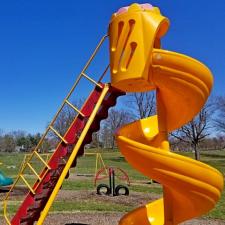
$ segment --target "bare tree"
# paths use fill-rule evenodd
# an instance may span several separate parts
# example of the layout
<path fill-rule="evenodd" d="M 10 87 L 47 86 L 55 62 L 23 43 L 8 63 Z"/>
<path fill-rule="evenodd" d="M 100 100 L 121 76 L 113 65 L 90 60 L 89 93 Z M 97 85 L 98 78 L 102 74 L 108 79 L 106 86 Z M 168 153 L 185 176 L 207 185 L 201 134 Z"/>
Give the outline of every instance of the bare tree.
<path fill-rule="evenodd" d="M 219 135 L 217 136 L 209 137 L 204 140 L 200 143 L 200 147 L 201 149 L 210 150 L 220 150 L 225 148 L 225 137 L 223 136 L 219 136 Z"/>
<path fill-rule="evenodd" d="M 188 123 L 176 131 L 171 133 L 171 136 L 175 138 L 184 143 L 191 145 L 191 146 L 194 151 L 196 160 L 200 160 L 200 151 L 198 147 L 201 141 L 203 141 L 206 137 L 210 135 L 209 131 L 211 127 L 210 125 L 211 119 L 212 109 L 212 105 L 209 101 L 202 109 L 197 116 Z"/>
<path fill-rule="evenodd" d="M 54 128 L 63 136 L 73 121 L 77 114 L 77 112 L 73 109 L 67 105 L 66 104 L 58 116 L 54 124 Z M 83 99 L 78 99 L 80 100 L 74 100 L 73 103 L 78 109 L 83 105 L 84 101 Z"/>
<path fill-rule="evenodd" d="M 140 119 L 148 117 L 156 113 L 155 93 L 153 92 L 144 92 L 140 93 L 132 93 L 128 95 L 127 104 L 128 104 L 128 108 L 134 113 L 135 117 L 136 118 Z"/>
<path fill-rule="evenodd" d="M 130 113 L 124 110 L 111 109 L 109 112 L 109 114 L 108 118 L 104 121 L 103 126 L 103 128 L 101 132 L 101 139 L 103 142 L 104 147 L 109 147 L 113 149 L 114 149 L 115 145 L 115 138 L 114 133 L 116 130 L 117 129 L 123 125 L 132 121 L 132 117 Z"/>
<path fill-rule="evenodd" d="M 0 142 L 1 150 L 1 151 L 6 152 L 11 152 L 15 151 L 16 143 L 12 135 L 8 134 L 5 134 L 1 139 L 1 144 Z"/>
<path fill-rule="evenodd" d="M 17 131 L 12 131 L 11 134 L 16 140 L 22 137 L 25 137 L 26 135 L 26 131 L 20 130 L 15 130 Z"/>
<path fill-rule="evenodd" d="M 111 148 L 112 140 L 112 135 L 113 135 L 111 131 L 107 121 L 103 121 L 103 125 L 100 130 L 100 139 L 102 143 L 104 149 L 105 148 Z"/>
<path fill-rule="evenodd" d="M 102 147 L 100 139 L 100 131 L 93 133 L 92 136 L 92 141 L 90 145 L 92 146 L 90 147 L 97 148 L 98 149 Z"/>
<path fill-rule="evenodd" d="M 216 104 L 215 102 L 216 110 L 216 116 L 214 120 L 215 126 L 218 128 L 219 132 L 225 133 L 225 96 L 220 96 L 216 98 Z"/>

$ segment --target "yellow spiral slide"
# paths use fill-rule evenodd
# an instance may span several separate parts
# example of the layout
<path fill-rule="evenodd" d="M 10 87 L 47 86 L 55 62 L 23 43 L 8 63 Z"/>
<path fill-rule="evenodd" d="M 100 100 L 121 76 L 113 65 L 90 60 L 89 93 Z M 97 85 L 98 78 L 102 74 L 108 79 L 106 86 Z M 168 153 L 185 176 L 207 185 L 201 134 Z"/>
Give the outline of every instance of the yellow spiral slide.
<path fill-rule="evenodd" d="M 205 65 L 194 59 L 184 55 L 173 52 L 160 49 L 160 39 L 166 32 L 169 26 L 169 20 L 161 15 L 159 9 L 148 4 L 133 4 L 129 7 L 121 8 L 118 12 L 113 14 L 109 27 L 110 47 L 110 61 L 112 85 L 126 92 L 136 92 L 156 90 L 157 102 L 157 115 L 151 117 L 136 121 L 121 128 L 116 132 L 116 136 L 119 148 L 126 159 L 133 167 L 145 175 L 157 181 L 163 185 L 163 198 L 136 209 L 123 217 L 120 222 L 121 225 L 170 225 L 178 224 L 184 221 L 201 215 L 206 213 L 213 208 L 220 197 L 223 187 L 223 177 L 221 173 L 215 169 L 207 165 L 195 160 L 170 152 L 168 137 L 168 133 L 180 127 L 190 121 L 201 109 L 209 96 L 213 83 L 213 78 L 211 72 Z"/>

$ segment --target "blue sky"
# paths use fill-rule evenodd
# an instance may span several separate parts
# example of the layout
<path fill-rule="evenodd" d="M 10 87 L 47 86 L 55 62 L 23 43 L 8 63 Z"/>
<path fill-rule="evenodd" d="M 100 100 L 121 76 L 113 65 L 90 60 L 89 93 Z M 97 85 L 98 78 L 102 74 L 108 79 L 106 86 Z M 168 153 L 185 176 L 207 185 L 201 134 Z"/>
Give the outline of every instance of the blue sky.
<path fill-rule="evenodd" d="M 107 31 L 107 27 L 112 13 L 121 7 L 133 3 L 133 1 L 105 1 L 101 0 L 91 1 L 25 1 L 1 1 L 0 14 L 0 128 L 7 132 L 14 130 L 24 130 L 31 133 L 42 132 L 57 110 L 59 106 L 99 40 Z M 185 1 L 181 0 L 167 1 L 161 0 L 148 2 L 143 0 L 138 3 L 150 3 L 161 8 L 162 13 L 170 19 L 171 23 L 170 29 L 162 41 L 163 48 L 183 53 L 198 59 L 207 65 L 213 72 L 215 79 L 215 84 L 213 92 L 216 95 L 225 95 L 225 29 L 224 25 L 225 17 L 225 1 L 221 0 L 214 1 L 194 0 Z M 100 68 L 107 61 L 106 57 L 102 57 L 103 62 L 98 64 L 96 68 Z"/>

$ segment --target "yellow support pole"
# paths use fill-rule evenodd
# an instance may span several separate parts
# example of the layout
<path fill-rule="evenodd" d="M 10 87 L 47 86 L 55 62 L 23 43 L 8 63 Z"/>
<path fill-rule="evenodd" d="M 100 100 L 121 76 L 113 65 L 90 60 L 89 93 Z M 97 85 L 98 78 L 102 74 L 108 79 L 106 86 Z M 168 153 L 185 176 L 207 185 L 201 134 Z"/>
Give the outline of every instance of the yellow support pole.
<path fill-rule="evenodd" d="M 98 170 L 98 169 L 104 167 L 102 168 L 106 168 L 106 167 L 103 160 L 100 152 L 95 152 L 97 153 L 85 153 L 85 155 L 94 155 L 96 156 L 95 167 L 95 175 L 97 174 Z M 107 174 L 108 174 L 107 169 L 105 169 L 106 173 Z"/>
<path fill-rule="evenodd" d="M 104 89 L 103 89 L 100 97 L 84 129 L 77 143 L 74 148 L 68 161 L 64 168 L 60 177 L 46 205 L 41 214 L 39 220 L 38 220 L 36 225 L 42 225 L 56 196 L 67 174 L 67 173 L 71 166 L 83 141 L 93 121 L 94 120 L 100 106 L 109 89 L 109 85 L 105 85 Z"/>
<path fill-rule="evenodd" d="M 96 157 L 95 170 L 95 175 L 96 175 L 98 167 L 98 153 L 96 153 Z"/>
<path fill-rule="evenodd" d="M 107 170 L 104 162 L 100 153 L 98 153 L 99 155 L 100 163 L 101 163 L 103 168 L 105 168 L 106 175 L 107 173 L 108 175 L 108 170 Z"/>

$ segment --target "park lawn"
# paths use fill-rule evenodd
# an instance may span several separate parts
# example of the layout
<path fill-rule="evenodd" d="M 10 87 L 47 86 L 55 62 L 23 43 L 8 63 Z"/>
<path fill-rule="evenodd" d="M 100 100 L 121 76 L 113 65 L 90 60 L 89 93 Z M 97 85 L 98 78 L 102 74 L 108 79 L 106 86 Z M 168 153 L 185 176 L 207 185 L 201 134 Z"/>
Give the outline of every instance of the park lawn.
<path fill-rule="evenodd" d="M 25 153 L 2 153 L 1 151 L 0 156 L 0 171 L 1 171 L 6 175 L 11 177 L 15 179 L 21 168 L 24 162 L 25 158 L 25 156 L 27 156 L 26 160 L 29 158 L 27 157 L 31 154 Z M 34 156 L 32 160 L 31 159 L 31 164 L 35 170 L 35 171 L 39 173 L 42 170 L 43 166 L 43 165 L 38 158 Z M 30 180 L 36 179 L 36 178 L 33 172 L 27 167 L 25 171 L 25 174 L 27 174 L 28 179 L 32 179 Z M 46 154 L 44 154 L 42 159 L 46 159 Z"/>
<path fill-rule="evenodd" d="M 126 161 L 122 155 L 117 151 L 107 151 L 102 153 L 102 157 L 105 164 L 115 167 L 119 167 L 125 170 L 128 174 L 131 182 L 130 191 L 131 192 L 147 193 L 162 194 L 162 189 L 160 185 L 154 184 L 149 184 L 149 179 L 144 176 L 137 171 L 132 168 Z M 76 201 L 67 201 L 66 203 L 63 201 L 55 201 L 51 209 L 51 212 L 72 211 L 116 211 L 125 212 L 130 211 L 131 207 L 124 205 L 112 203 L 105 203 L 96 202 L 91 200 L 87 202 L 81 204 L 79 199 Z M 4 163 L 0 166 L 0 170 L 9 176 L 15 178 L 20 168 L 20 164 L 23 160 L 24 154 L 20 153 L 0 153 L 0 162 Z M 208 151 L 202 152 L 200 160 L 220 170 L 225 175 L 225 150 L 221 151 Z M 78 159 L 77 167 L 71 170 L 71 174 L 74 173 L 82 175 L 92 175 L 95 173 L 95 155 L 87 155 Z M 93 177 L 87 176 L 89 179 L 81 180 L 77 180 L 69 179 L 64 181 L 62 189 L 65 190 L 73 190 L 77 191 L 82 190 L 95 190 L 95 187 L 93 185 Z M 218 219 L 225 220 L 225 192 L 224 190 L 221 199 L 213 210 L 206 215 L 207 218 Z M 13 203 L 10 203 L 9 211 L 14 213 L 14 205 L 20 204 L 17 202 Z M 189 157 L 193 157 L 193 153 L 187 152 L 189 153 L 178 153 Z M 27 179 L 31 182 L 35 181 L 35 177 L 29 175 Z M 95 152 L 92 150 L 88 150 L 88 152 Z M 11 167 L 13 164 L 15 168 Z"/>
<path fill-rule="evenodd" d="M 90 199 L 88 200 L 82 201 L 78 200 L 74 201 L 67 201 L 69 200 L 64 201 L 64 200 L 61 201 L 55 200 L 50 210 L 50 213 L 55 212 L 53 213 L 62 212 L 66 212 L 70 213 L 78 211 L 87 212 L 91 211 L 106 212 L 126 212 L 130 211 L 134 208 L 133 207 L 121 204 L 118 204 L 110 202 L 104 202 L 104 204 L 101 202 Z M 7 207 L 7 211 L 8 215 L 12 215 L 14 214 L 21 203 L 21 201 L 17 201 L 13 202 L 9 202 L 8 206 Z M 0 210 L 2 211 L 2 206 L 0 206 Z"/>
<path fill-rule="evenodd" d="M 0 156 L 0 163 L 3 163 L 0 166 L 0 172 L 1 170 L 4 174 L 13 178 L 15 178 L 18 173 L 22 162 L 24 157 L 24 154 L 22 153 L 2 153 L 1 151 Z"/>

